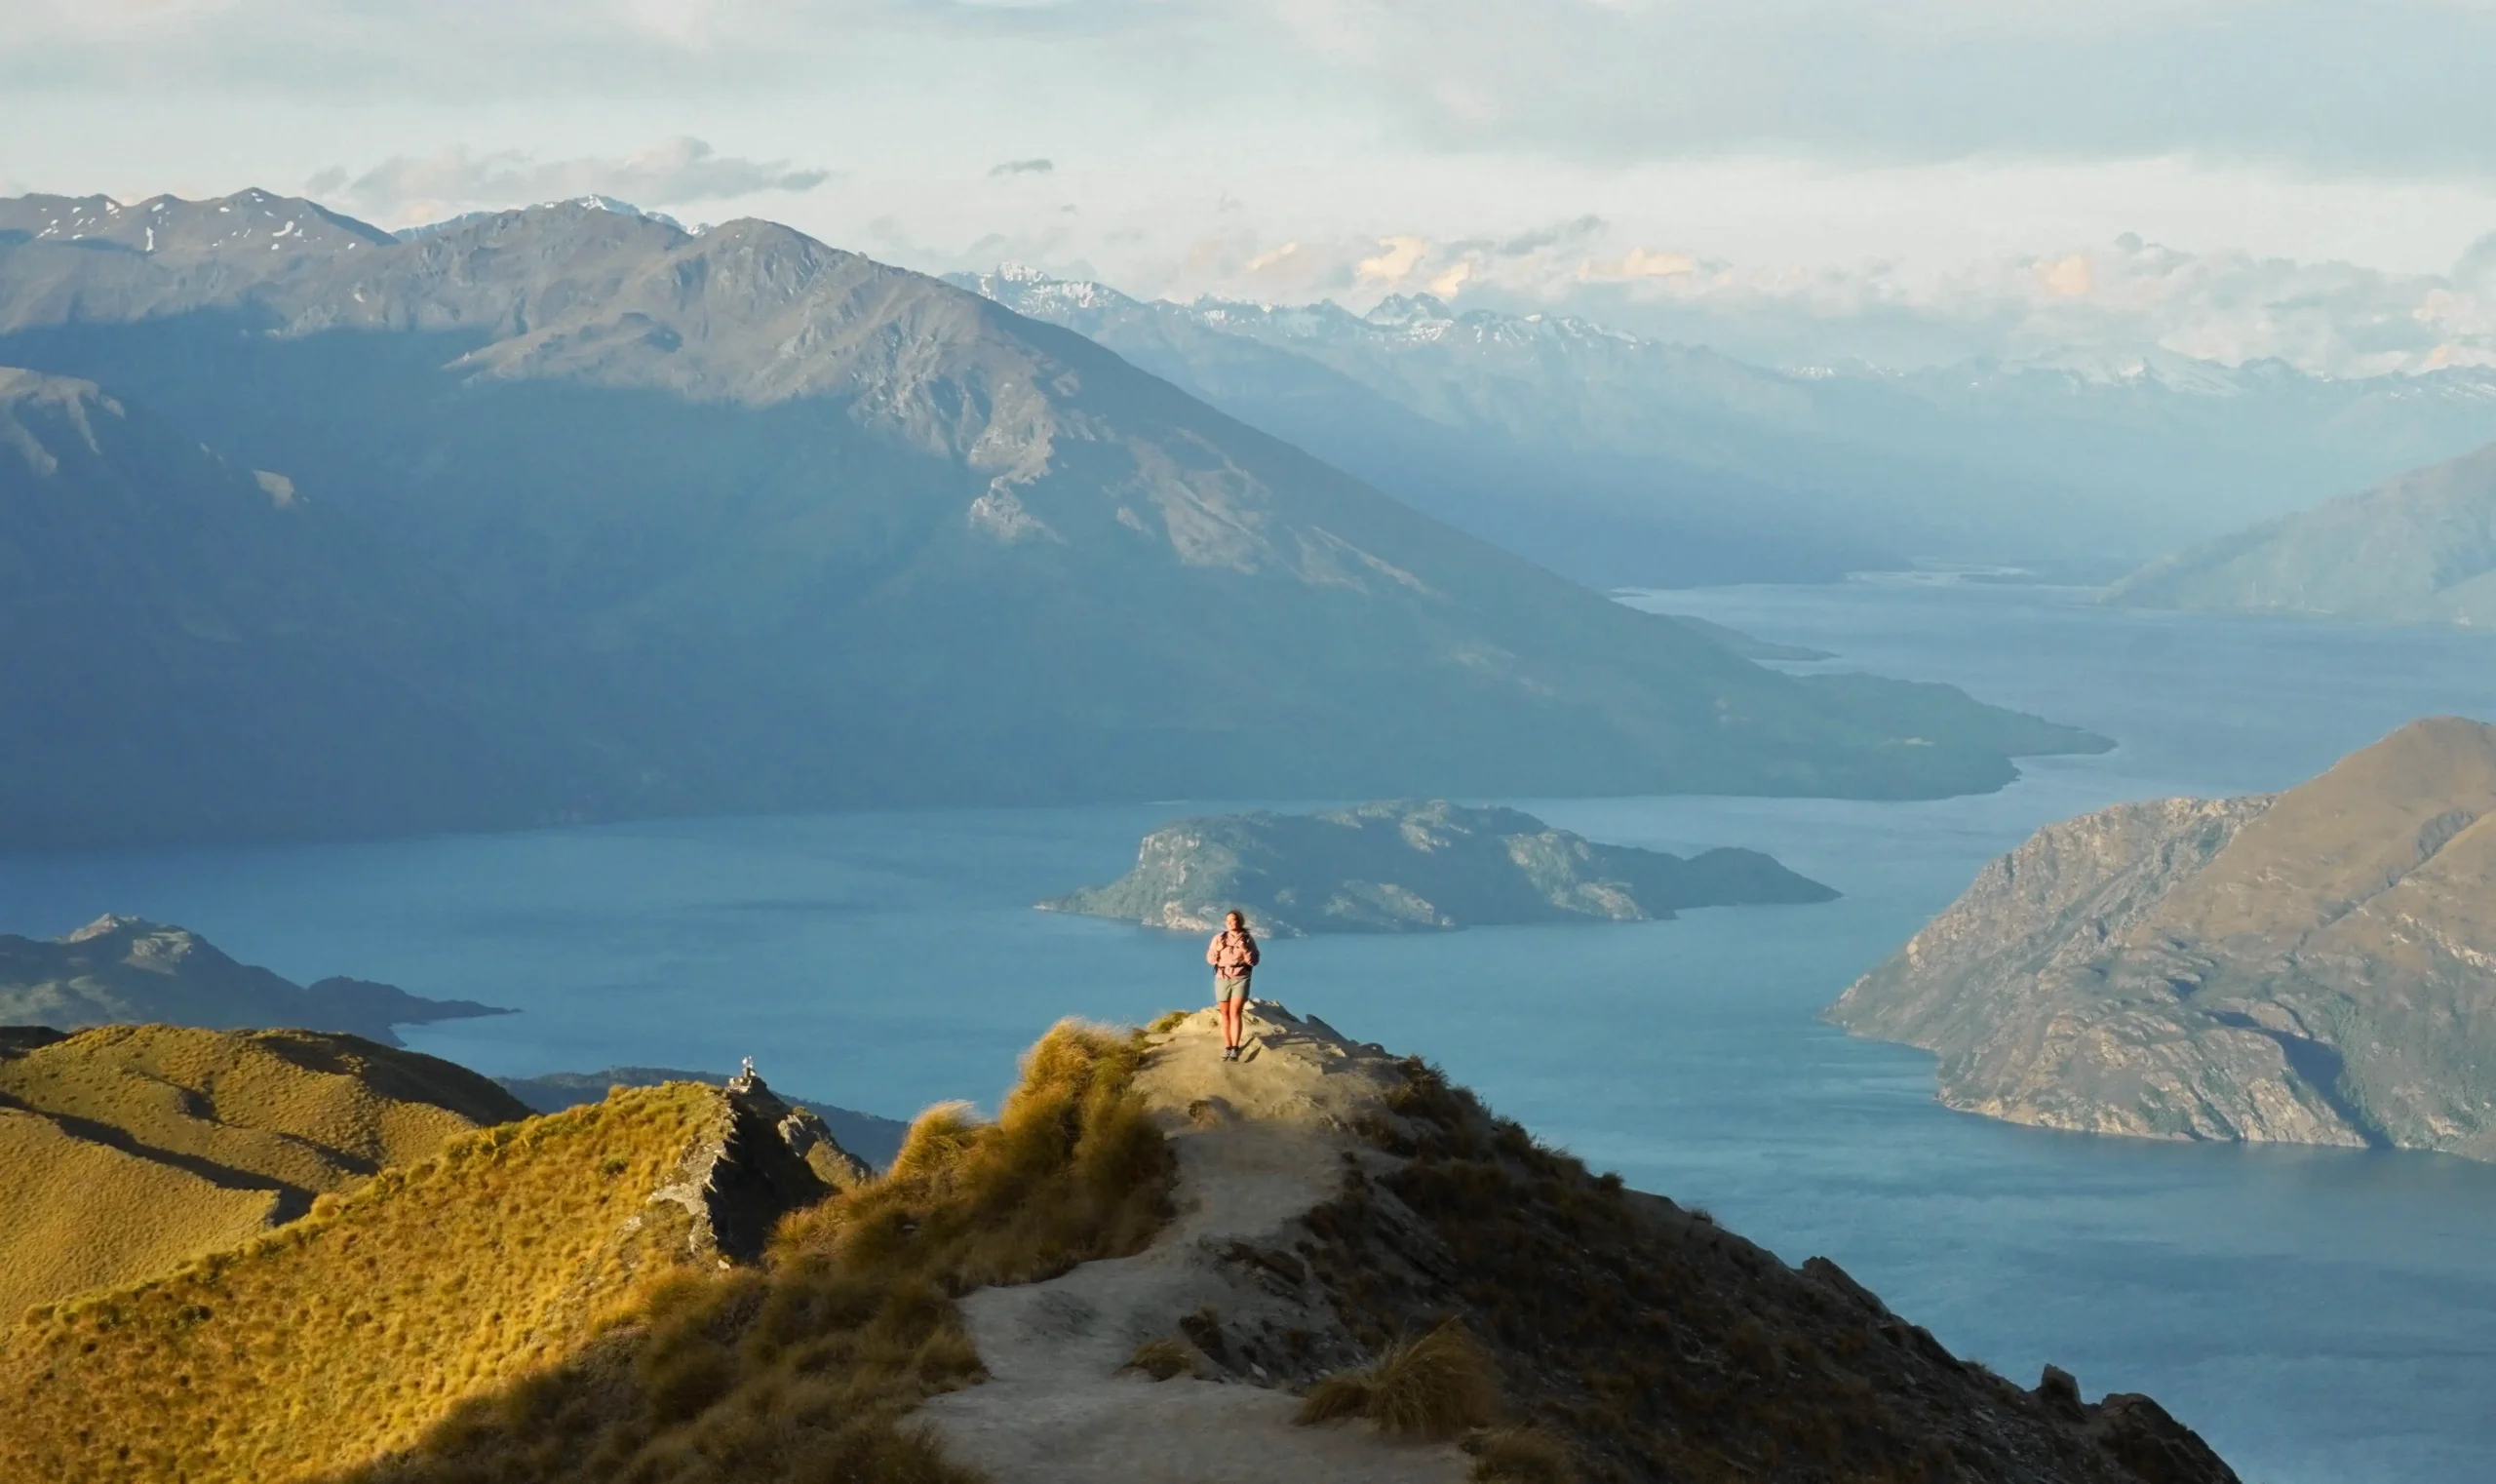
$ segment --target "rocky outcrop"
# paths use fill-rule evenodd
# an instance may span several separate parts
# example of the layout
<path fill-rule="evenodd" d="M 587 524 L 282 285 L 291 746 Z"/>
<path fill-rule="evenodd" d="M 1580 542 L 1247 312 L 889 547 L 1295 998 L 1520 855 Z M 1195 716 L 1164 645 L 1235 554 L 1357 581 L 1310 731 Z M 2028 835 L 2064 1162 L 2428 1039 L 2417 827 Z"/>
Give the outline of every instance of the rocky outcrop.
<path fill-rule="evenodd" d="M 681 1080 L 724 1087 L 732 1078 L 715 1074 L 668 1068 L 622 1066 L 592 1073 L 550 1073 L 531 1077 L 499 1076 L 493 1080 L 536 1113 L 552 1113 L 604 1100 L 613 1087 L 647 1087 Z M 906 1122 L 833 1105 L 822 1100 L 782 1095 L 792 1110 L 820 1121 L 842 1151 L 879 1168 L 889 1164 L 908 1129 Z"/>
<path fill-rule="evenodd" d="M 1829 901 L 1838 894 L 1756 851 L 1720 847 L 1688 859 L 1658 851 L 1597 843 L 1516 810 L 1436 802 L 1386 801 L 1309 816 L 1261 812 L 1176 821 L 1144 838 L 1135 868 L 1117 881 L 1037 904 L 1041 909 L 1114 918 L 1174 930 L 1212 930 L 1229 910 L 1241 910 L 1261 935 L 1287 937 L 1318 932 L 1399 932 L 1506 923 L 1633 921 L 1668 918 L 1680 908 Z"/>
<path fill-rule="evenodd" d="M 650 1201 L 677 1203 L 693 1219 L 687 1240 L 696 1254 L 743 1264 L 759 1260 L 774 1227 L 784 1215 L 872 1178 L 872 1169 L 840 1147 L 817 1115 L 785 1103 L 749 1070 L 722 1087 L 711 1125 L 686 1150 L 673 1177 L 652 1192 Z"/>
<path fill-rule="evenodd" d="M 44 941 L 0 933 L 0 1023 L 41 1024 L 71 1029 L 111 1024 L 155 1023 L 211 1029 L 295 1028 L 351 1033 L 392 1047 L 401 1044 L 392 1027 L 509 1013 L 475 1001 L 427 999 L 386 984 L 333 976 L 304 988 L 266 969 L 238 962 L 186 929 L 109 914 L 63 937 Z"/>
<path fill-rule="evenodd" d="M 2051 826 L 1981 872 L 1967 893 L 1831 1006 L 1829 1018 L 1852 1031 L 1934 1050 L 1943 1103 L 2022 1123 L 2134 1136 L 2416 1148 L 2496 1159 L 2496 727 L 2449 717 L 2414 723 L 2284 795 L 2125 804 Z"/>

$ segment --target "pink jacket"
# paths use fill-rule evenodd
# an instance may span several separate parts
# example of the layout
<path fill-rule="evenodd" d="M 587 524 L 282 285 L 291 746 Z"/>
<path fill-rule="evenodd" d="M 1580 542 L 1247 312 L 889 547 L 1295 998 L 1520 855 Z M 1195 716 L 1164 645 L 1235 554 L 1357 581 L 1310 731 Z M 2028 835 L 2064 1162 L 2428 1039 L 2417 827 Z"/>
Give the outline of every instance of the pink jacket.
<path fill-rule="evenodd" d="M 1252 935 L 1244 929 L 1234 931 L 1226 929 L 1212 938 L 1205 960 L 1216 968 L 1218 977 L 1228 979 L 1243 978 L 1258 964 L 1260 957 L 1258 947 Z"/>

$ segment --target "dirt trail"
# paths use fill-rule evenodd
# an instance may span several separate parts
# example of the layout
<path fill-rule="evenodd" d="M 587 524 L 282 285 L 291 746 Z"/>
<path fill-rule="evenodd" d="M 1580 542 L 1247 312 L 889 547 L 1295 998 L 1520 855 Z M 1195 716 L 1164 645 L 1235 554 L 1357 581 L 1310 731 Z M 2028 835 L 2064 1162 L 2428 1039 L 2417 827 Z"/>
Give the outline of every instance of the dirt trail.
<path fill-rule="evenodd" d="M 1339 1364 L 1354 1358 L 1323 1305 L 1293 1276 L 1289 1258 L 1254 1259 L 1289 1246 L 1289 1223 L 1338 1191 L 1345 1159 L 1373 1157 L 1349 1129 L 1399 1077 L 1383 1050 L 1346 1041 L 1322 1023 L 1261 1001 L 1249 1016 L 1250 1050 L 1239 1064 L 1223 1064 L 1215 1013 L 1201 1010 L 1156 1041 L 1137 1081 L 1179 1157 L 1178 1215 L 1150 1249 L 1131 1258 L 1090 1263 L 1047 1283 L 977 1291 L 962 1306 L 991 1380 L 930 1401 L 922 1410 L 952 1457 L 986 1470 L 998 1484 L 1451 1484 L 1465 1477 L 1467 1460 L 1455 1446 L 1387 1442 L 1366 1425 L 1294 1426 L 1297 1398 L 1281 1388 L 1286 1350 Z M 1140 1344 L 1158 1337 L 1188 1345 L 1197 1372 L 1157 1383 L 1123 1368 Z"/>

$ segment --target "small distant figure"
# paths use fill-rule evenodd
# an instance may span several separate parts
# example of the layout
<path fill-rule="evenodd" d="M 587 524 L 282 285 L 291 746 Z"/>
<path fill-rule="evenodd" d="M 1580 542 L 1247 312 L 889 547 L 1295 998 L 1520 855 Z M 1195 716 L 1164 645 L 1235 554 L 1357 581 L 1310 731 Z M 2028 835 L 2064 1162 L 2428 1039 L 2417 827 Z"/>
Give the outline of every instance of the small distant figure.
<path fill-rule="evenodd" d="M 750 1081 L 756 1077 L 756 1071 L 754 1059 L 749 1055 L 742 1058 L 742 1069 L 741 1074 L 744 1078 Z"/>
<path fill-rule="evenodd" d="M 1215 970 L 1214 997 L 1221 1016 L 1225 1041 L 1224 1062 L 1238 1061 L 1243 1037 L 1244 1011 L 1249 997 L 1253 971 L 1260 960 L 1259 949 L 1239 911 L 1226 913 L 1224 930 L 1213 937 L 1205 957 Z"/>

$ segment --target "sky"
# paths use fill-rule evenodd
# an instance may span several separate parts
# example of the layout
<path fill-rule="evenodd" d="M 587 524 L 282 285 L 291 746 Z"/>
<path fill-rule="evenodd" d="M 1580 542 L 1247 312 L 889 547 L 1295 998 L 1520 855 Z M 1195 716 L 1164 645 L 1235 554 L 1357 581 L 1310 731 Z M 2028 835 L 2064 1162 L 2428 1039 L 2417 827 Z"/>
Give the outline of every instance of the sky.
<path fill-rule="evenodd" d="M 2371 374 L 2496 363 L 2496 0 L 0 0 L 0 78 L 19 118 L 0 153 L 0 192 L 219 195 L 250 185 L 305 194 L 388 227 L 596 190 L 695 222 L 760 215 L 884 259 L 937 272 L 1019 261 L 1149 296 L 1338 300 L 1361 310 L 1391 293 L 1431 293 L 1462 308 L 1561 312 L 1783 364 L 1927 364 L 1975 356 L 2187 354 L 2234 363 L 2273 356 L 2329 374 Z"/>

